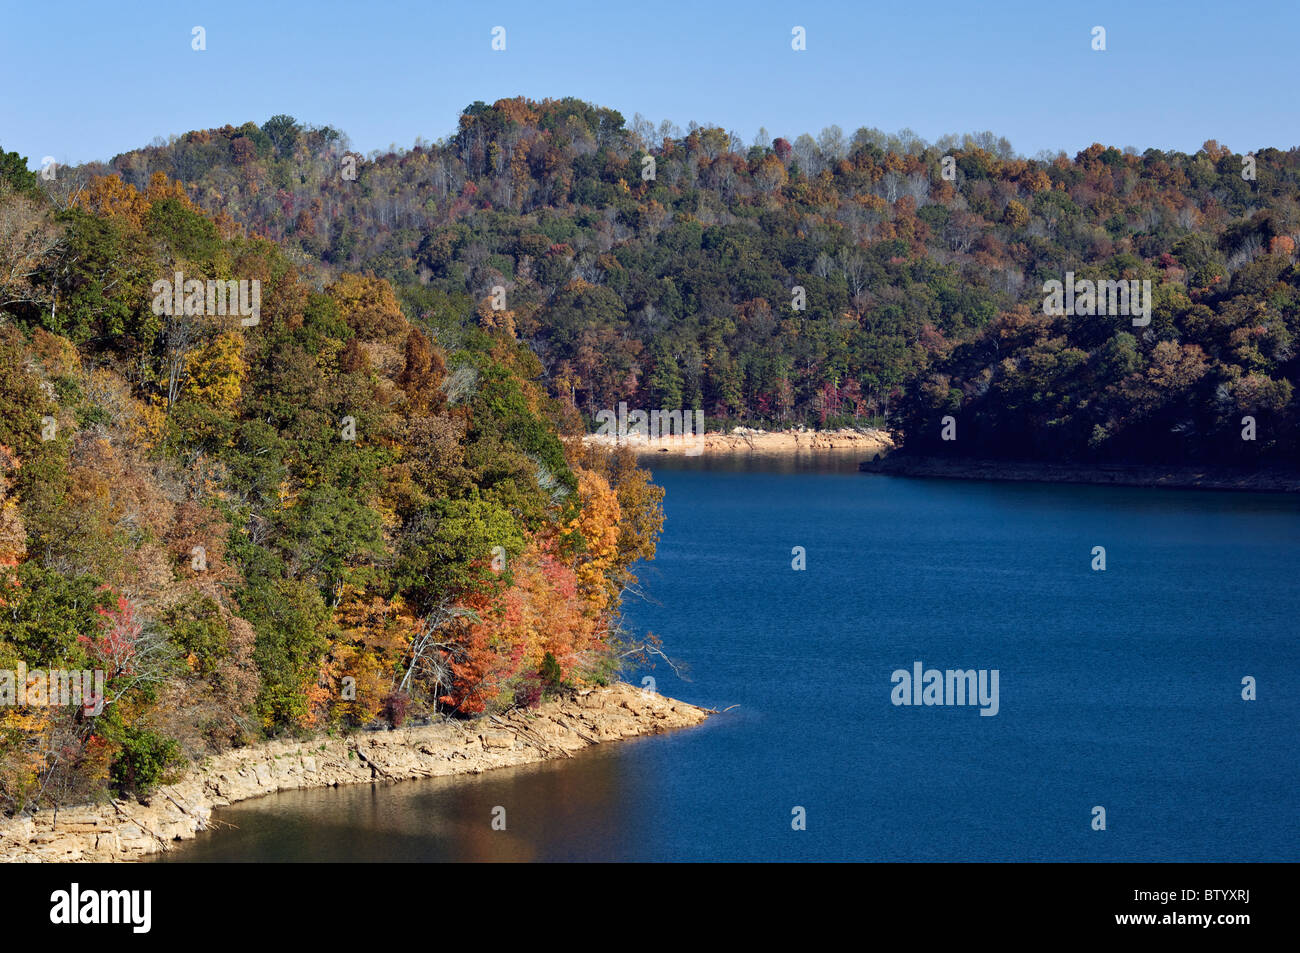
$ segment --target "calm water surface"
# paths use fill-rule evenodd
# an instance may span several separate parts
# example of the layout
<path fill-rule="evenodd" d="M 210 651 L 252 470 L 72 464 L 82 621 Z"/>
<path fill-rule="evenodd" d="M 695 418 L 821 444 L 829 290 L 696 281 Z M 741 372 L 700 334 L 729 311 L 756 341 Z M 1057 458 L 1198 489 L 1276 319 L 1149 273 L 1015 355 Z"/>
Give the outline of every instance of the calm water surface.
<path fill-rule="evenodd" d="M 648 672 L 664 694 L 712 707 L 740 706 L 696 729 L 604 746 L 569 760 L 463 778 L 279 794 L 215 812 L 227 825 L 169 853 L 170 861 L 883 859 L 890 860 L 1300 860 L 1300 505 L 1280 495 L 906 479 L 856 473 L 854 459 L 822 457 L 791 462 L 649 461 L 667 493 L 665 530 L 657 559 L 639 572 L 650 601 L 627 606 L 632 627 L 660 635 L 669 654 L 690 668 L 684 681 L 662 664 Z M 1000 712 L 983 718 L 975 707 L 895 707 L 890 700 L 892 672 L 921 660 L 927 668 L 998 669 Z M 507 831 L 490 829 L 492 808 L 507 807 Z M 1092 547 L 1106 547 L 1107 571 L 1091 571 Z M 1242 701 L 1241 680 L 1256 677 L 1258 701 Z M 1107 809 L 1107 831 L 1089 827 L 1097 804 Z M 807 571 L 790 568 L 795 545 L 806 549 Z M 795 806 L 806 810 L 807 830 L 790 827 Z"/>

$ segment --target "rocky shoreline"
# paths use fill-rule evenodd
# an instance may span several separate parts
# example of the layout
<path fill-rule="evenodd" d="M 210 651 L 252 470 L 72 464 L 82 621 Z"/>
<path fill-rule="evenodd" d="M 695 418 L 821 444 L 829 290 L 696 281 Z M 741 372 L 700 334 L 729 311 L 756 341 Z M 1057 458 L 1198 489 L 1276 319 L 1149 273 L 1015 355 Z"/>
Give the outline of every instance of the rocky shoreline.
<path fill-rule="evenodd" d="M 889 453 L 895 445 L 885 431 L 851 429 L 766 431 L 740 427 L 726 433 L 707 433 L 702 436 L 673 436 L 649 437 L 637 434 L 629 434 L 619 437 L 613 434 L 588 434 L 583 437 L 584 443 L 613 447 L 620 444 L 628 446 L 638 453 L 667 453 L 684 456 L 734 454 L 780 455 L 834 451 L 855 451 L 869 457 Z"/>
<path fill-rule="evenodd" d="M 1300 473 L 1273 469 L 1247 470 L 1207 467 L 1133 465 L 1084 465 L 914 456 L 898 453 L 873 461 L 859 463 L 859 471 L 902 476 L 995 481 L 1023 481 L 1185 489 L 1225 490 L 1300 493 Z"/>
<path fill-rule="evenodd" d="M 145 803 L 117 800 L 108 803 L 41 811 L 29 817 L 0 820 L 0 862 L 131 862 L 165 850 L 211 826 L 213 808 L 280 791 L 478 773 L 496 768 L 567 757 L 590 745 L 697 725 L 707 718 L 710 711 L 620 683 L 544 702 L 537 709 L 463 722 L 439 722 L 429 725 L 298 741 L 277 741 L 215 755 L 196 766 L 177 784 L 162 787 Z"/>

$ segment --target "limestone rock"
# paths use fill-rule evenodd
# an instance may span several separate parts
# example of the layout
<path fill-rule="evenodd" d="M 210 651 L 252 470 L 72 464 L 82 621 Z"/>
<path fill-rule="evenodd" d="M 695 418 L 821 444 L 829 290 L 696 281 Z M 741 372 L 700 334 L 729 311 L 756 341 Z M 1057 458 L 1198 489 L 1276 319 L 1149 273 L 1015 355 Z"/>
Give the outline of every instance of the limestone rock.
<path fill-rule="evenodd" d="M 619 683 L 544 702 L 531 712 L 517 712 L 475 724 L 435 722 L 338 738 L 320 737 L 306 744 L 278 742 L 228 751 L 204 760 L 175 785 L 160 789 L 147 806 L 126 801 L 41 811 L 29 817 L 0 819 L 0 862 L 103 862 L 133 860 L 161 851 L 210 827 L 212 808 L 283 790 L 462 774 L 562 757 L 589 744 L 695 725 L 709 717 L 706 710 Z"/>

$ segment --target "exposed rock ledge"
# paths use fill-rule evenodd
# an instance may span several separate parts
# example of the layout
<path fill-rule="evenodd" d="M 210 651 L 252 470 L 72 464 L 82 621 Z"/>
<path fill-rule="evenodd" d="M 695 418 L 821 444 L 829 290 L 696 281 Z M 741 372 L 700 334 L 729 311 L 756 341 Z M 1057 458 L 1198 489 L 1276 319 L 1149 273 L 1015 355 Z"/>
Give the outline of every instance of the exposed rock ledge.
<path fill-rule="evenodd" d="M 148 805 L 127 801 L 40 812 L 29 818 L 0 819 L 0 862 L 104 862 L 136 859 L 171 848 L 174 841 L 190 838 L 210 825 L 212 808 L 271 793 L 304 788 L 480 773 L 490 769 L 565 757 L 589 745 L 695 725 L 708 718 L 707 710 L 619 683 L 543 703 L 536 710 L 480 719 L 300 741 L 278 741 L 216 755 L 190 771 L 180 783 L 159 789 Z"/>
<path fill-rule="evenodd" d="M 622 442 L 638 453 L 670 453 L 680 455 L 707 455 L 744 453 L 777 455 L 814 452 L 851 450 L 862 454 L 868 459 L 877 454 L 886 455 L 895 445 L 885 431 L 852 429 L 765 431 L 746 428 L 737 428 L 729 433 L 706 433 L 702 438 L 691 436 L 665 436 L 652 438 L 631 433 L 620 438 L 612 434 L 588 434 L 583 437 L 583 442 L 612 447 Z"/>

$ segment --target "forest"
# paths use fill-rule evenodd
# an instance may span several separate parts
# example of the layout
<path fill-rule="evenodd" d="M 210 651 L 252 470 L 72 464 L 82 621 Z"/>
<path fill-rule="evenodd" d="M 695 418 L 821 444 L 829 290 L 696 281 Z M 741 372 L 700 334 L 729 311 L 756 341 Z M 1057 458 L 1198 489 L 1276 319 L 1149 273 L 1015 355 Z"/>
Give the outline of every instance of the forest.
<path fill-rule="evenodd" d="M 772 138 L 762 130 L 751 144 L 718 126 L 659 124 L 573 99 L 535 101 L 519 98 L 467 106 L 447 140 L 361 156 L 338 129 L 307 126 L 290 117 L 187 133 L 97 164 L 63 171 L 50 191 L 67 196 L 100 175 L 143 189 L 161 172 L 218 221 L 279 243 L 288 259 L 320 283 L 350 271 L 389 281 L 405 313 L 454 342 L 465 324 L 506 328 L 538 358 L 548 393 L 577 411 L 591 430 L 596 412 L 619 406 L 703 410 L 713 426 L 886 426 L 912 450 L 978 456 L 1094 462 L 1192 462 L 1251 465 L 1297 459 L 1296 364 L 1300 151 L 1270 148 L 1239 154 L 1211 140 L 1195 155 L 1094 145 L 1078 154 L 1023 158 L 991 132 L 951 135 L 931 144 L 909 131 L 839 130 Z M 1043 314 L 1044 286 L 1071 273 L 1085 280 L 1150 281 L 1153 319 L 1141 329 L 1122 319 Z M 958 441 L 940 441 L 940 420 L 948 414 L 960 421 Z M 503 289 L 508 308 L 489 307 L 493 288 Z M 1245 416 L 1253 419 L 1253 439 L 1242 438 Z"/>
<path fill-rule="evenodd" d="M 546 393 L 536 355 L 504 328 L 467 323 L 451 344 L 408 316 L 385 278 L 343 271 L 324 284 L 302 270 L 279 245 L 195 206 L 184 186 L 158 171 L 141 190 L 115 176 L 93 178 L 66 203 L 48 192 L 20 156 L 6 152 L 0 172 L 0 229 L 5 247 L 0 302 L 0 674 L 9 676 L 10 696 L 0 703 L 0 808 L 10 812 L 121 795 L 143 796 L 203 755 L 281 735 L 336 731 L 437 713 L 453 718 L 524 706 L 574 686 L 605 683 L 654 643 L 624 635 L 618 609 L 635 561 L 652 557 L 662 522 L 659 491 L 630 455 L 583 450 L 578 417 Z M 261 303 L 256 321 L 155 305 L 154 286 L 177 273 L 257 283 Z M 103 676 L 102 696 L 83 706 L 41 704 L 12 694 L 13 672 L 95 671 Z"/>
<path fill-rule="evenodd" d="M 569 686 L 605 683 L 655 643 L 624 631 L 619 607 L 662 530 L 661 492 L 628 452 L 609 455 L 581 444 L 602 408 L 703 409 L 713 427 L 873 426 L 892 430 L 906 452 L 1055 461 L 1295 465 L 1299 422 L 1294 338 L 1300 330 L 1300 150 L 1237 153 L 1210 140 L 1195 154 L 1103 147 L 1027 159 L 989 132 L 934 141 L 867 128 L 745 140 L 721 127 L 651 122 L 573 99 L 533 101 L 521 97 L 467 106 L 448 139 L 361 156 L 341 131 L 288 117 L 184 133 L 105 161 L 33 173 L 22 155 L 0 151 L 0 669 L 104 670 L 104 710 L 0 705 L 0 810 L 148 791 L 203 754 L 287 733 L 302 735 L 433 713 L 460 717 L 528 705 Z M 1070 275 L 1093 281 L 1151 282 L 1151 320 L 1045 313 L 1043 288 Z M 258 318 L 154 306 L 156 284 L 176 276 L 257 284 Z M 941 439 L 943 418 L 957 420 L 957 441 Z"/>

